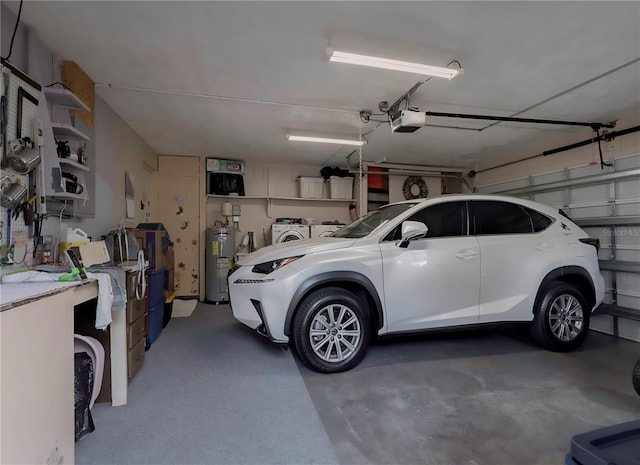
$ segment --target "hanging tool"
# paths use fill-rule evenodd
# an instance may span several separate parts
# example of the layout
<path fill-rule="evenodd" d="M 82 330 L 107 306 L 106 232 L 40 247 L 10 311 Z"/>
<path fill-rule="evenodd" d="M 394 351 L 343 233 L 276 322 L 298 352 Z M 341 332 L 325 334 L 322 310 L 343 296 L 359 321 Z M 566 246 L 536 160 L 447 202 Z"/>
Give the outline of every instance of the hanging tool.
<path fill-rule="evenodd" d="M 24 222 L 26 226 L 31 226 L 32 222 L 32 218 L 33 214 L 32 207 L 33 204 L 37 198 L 37 194 L 33 194 L 23 205 L 23 214 Z"/>

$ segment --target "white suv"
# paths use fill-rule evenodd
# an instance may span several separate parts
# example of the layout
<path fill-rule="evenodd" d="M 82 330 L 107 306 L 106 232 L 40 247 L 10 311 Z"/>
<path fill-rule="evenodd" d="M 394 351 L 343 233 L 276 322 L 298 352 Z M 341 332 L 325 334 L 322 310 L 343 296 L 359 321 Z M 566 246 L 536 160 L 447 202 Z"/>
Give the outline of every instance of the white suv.
<path fill-rule="evenodd" d="M 371 212 L 328 237 L 296 241 L 265 247 L 241 259 L 229 272 L 230 301 L 234 317 L 276 343 L 293 343 L 302 361 L 317 372 L 336 372 L 351 369 L 363 359 L 370 341 L 378 336 L 464 326 L 509 322 L 531 322 L 531 334 L 540 345 L 553 351 L 567 351 L 578 347 L 587 335 L 590 314 L 604 299 L 604 281 L 599 270 L 597 255 L 598 241 L 591 238 L 560 211 L 535 202 L 504 196 L 468 194 L 390 204 Z"/>

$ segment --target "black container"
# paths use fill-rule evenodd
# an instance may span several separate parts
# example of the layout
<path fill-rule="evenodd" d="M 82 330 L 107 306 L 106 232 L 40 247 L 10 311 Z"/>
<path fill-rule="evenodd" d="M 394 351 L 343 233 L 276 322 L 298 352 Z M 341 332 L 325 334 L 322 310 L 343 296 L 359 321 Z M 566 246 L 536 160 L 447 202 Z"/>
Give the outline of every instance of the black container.
<path fill-rule="evenodd" d="M 607 465 L 614 464 L 623 465 L 640 463 L 640 419 L 629 422 L 610 426 L 574 436 L 571 442 L 571 452 L 566 458 L 566 463 L 572 465 L 576 464 L 585 465 Z"/>

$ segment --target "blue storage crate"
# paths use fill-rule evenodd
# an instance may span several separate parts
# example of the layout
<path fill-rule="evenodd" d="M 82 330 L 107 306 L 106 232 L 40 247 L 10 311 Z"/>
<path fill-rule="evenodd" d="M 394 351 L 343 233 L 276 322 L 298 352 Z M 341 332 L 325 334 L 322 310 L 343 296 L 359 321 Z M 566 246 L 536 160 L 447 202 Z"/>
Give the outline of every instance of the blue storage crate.
<path fill-rule="evenodd" d="M 148 284 L 148 302 L 149 308 L 154 308 L 160 305 L 164 305 L 165 296 L 164 295 L 164 289 L 165 269 L 151 271 L 153 270 L 147 270 Z"/>
<path fill-rule="evenodd" d="M 146 338 L 147 346 L 153 343 L 159 336 L 162 331 L 163 327 L 164 311 L 164 301 L 159 305 L 154 307 L 152 306 L 149 307 L 148 320 L 148 332 Z"/>

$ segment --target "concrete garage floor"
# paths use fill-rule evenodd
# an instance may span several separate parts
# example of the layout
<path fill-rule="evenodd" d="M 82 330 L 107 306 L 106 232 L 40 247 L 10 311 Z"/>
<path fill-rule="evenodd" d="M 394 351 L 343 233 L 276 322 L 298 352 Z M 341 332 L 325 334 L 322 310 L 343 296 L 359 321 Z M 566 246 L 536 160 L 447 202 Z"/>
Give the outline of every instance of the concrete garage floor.
<path fill-rule="evenodd" d="M 546 352 L 532 343 L 525 328 L 512 330 L 462 332 L 390 340 L 373 346 L 362 364 L 350 372 L 331 375 L 320 375 L 300 367 L 303 379 L 341 464 L 563 464 L 573 435 L 606 426 L 640 418 L 640 398 L 632 388 L 631 373 L 640 352 L 639 344 L 592 332 L 580 350 L 567 354 Z"/>
<path fill-rule="evenodd" d="M 631 372 L 640 354 L 640 344 L 592 332 L 580 350 L 570 353 L 551 353 L 534 346 L 525 329 L 461 332 L 391 339 L 372 346 L 361 365 L 348 372 L 330 375 L 317 374 L 304 367 L 292 352 L 269 344 L 233 318 L 228 306 L 199 304 L 189 318 L 173 318 L 145 355 L 144 364 L 129 385 L 129 403 L 121 408 L 99 403 L 91 410 L 96 430 L 75 444 L 76 464 L 227 464 L 248 465 L 364 464 L 495 465 L 564 465 L 573 435 L 640 418 L 640 398 L 632 388 Z"/>

